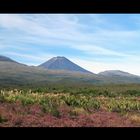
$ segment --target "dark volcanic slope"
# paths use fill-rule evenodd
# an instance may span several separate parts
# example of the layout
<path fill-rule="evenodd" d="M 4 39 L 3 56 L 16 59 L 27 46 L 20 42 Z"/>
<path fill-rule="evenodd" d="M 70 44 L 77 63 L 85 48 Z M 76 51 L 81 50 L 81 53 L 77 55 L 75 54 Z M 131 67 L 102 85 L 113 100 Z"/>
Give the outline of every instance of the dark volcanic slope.
<path fill-rule="evenodd" d="M 3 87 L 7 87 L 26 86 L 40 86 L 45 85 L 51 83 L 65 83 L 67 82 L 68 84 L 73 83 L 78 83 L 82 82 L 86 83 L 99 81 L 96 75 L 92 74 L 69 71 L 49 70 L 41 67 L 29 66 L 19 63 L 7 57 L 1 57 L 0 62 L 0 87 L 5 88 Z M 93 75 L 94 78 L 91 78 L 91 75 Z"/>
<path fill-rule="evenodd" d="M 15 63 L 17 62 L 7 57 L 0 55 L 0 61 L 12 62 L 16 62 Z"/>
<path fill-rule="evenodd" d="M 88 73 L 92 73 L 88 71 L 79 66 L 67 59 L 68 58 L 57 56 L 59 57 L 54 57 L 46 62 L 38 66 L 41 67 L 52 70 L 63 70 L 74 71 Z"/>

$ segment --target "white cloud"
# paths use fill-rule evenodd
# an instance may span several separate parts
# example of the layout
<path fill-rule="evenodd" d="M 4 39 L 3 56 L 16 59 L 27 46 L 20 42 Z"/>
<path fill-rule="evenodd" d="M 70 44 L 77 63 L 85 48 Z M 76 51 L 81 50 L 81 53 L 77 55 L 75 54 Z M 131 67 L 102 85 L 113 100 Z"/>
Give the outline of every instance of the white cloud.
<path fill-rule="evenodd" d="M 92 45 L 82 45 L 78 46 L 73 46 L 74 48 L 85 52 L 86 53 L 92 54 L 107 55 L 122 56 L 127 56 L 125 54 L 118 52 L 108 49 L 98 46 Z"/>
<path fill-rule="evenodd" d="M 0 27 L 4 28 L 6 32 L 0 32 L 1 39 L 5 42 L 0 44 L 0 49 L 9 48 L 14 48 L 18 50 L 22 49 L 24 44 L 25 47 L 24 50 L 29 49 L 25 46 L 30 43 L 36 44 L 36 46 L 39 44 L 48 47 L 48 48 L 53 45 L 54 49 L 58 46 L 65 45 L 70 48 L 84 52 L 85 55 L 89 55 L 89 53 L 92 58 L 92 55 L 96 54 L 111 56 L 123 57 L 122 61 L 116 62 L 113 64 L 108 62 L 106 64 L 101 61 L 97 62 L 89 60 L 83 60 L 73 59 L 82 66 L 94 72 L 97 72 L 108 69 L 120 69 L 132 72 L 139 73 L 139 71 L 137 68 L 139 65 L 135 63 L 139 61 L 139 56 L 135 56 L 124 52 L 118 51 L 113 50 L 114 46 L 119 45 L 127 48 L 127 44 L 128 45 L 134 44 L 136 40 L 139 40 L 140 30 L 118 30 L 120 31 L 115 30 L 111 29 L 103 29 L 100 25 L 104 23 L 110 25 L 109 21 L 102 19 L 97 15 L 91 15 L 93 25 L 90 27 L 95 32 L 83 32 L 84 30 L 89 29 L 88 24 L 82 24 L 79 20 L 77 15 L 66 15 L 62 14 L 54 15 L 53 14 L 49 15 L 43 15 L 37 14 L 35 15 L 31 14 L 27 15 L 7 14 L 0 14 Z M 32 63 L 45 61 L 50 58 L 54 56 L 53 54 L 49 54 L 44 52 L 44 54 L 39 54 L 37 51 L 37 54 L 33 55 L 28 52 L 27 54 L 20 52 L 9 52 L 5 53 L 5 54 L 22 58 L 32 61 L 34 62 Z M 31 62 L 26 61 L 26 62 L 31 64 Z M 135 48 L 138 46 L 132 46 Z M 20 47 L 20 42 L 22 44 Z M 107 48 L 104 46 L 108 46 Z"/>

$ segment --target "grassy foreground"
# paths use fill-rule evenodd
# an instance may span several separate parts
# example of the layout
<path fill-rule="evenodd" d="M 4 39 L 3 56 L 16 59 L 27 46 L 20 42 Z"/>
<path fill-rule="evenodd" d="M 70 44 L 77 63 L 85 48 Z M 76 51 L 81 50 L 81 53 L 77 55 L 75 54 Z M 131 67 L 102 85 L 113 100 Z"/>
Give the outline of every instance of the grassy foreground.
<path fill-rule="evenodd" d="M 29 127 L 86 127 L 123 127 L 140 126 L 140 85 L 110 85 L 108 86 L 101 86 L 79 87 L 62 87 L 51 87 L 32 89 L 20 90 L 22 89 L 4 90 L 4 89 L 0 91 L 0 127 L 20 127 L 24 126 Z"/>

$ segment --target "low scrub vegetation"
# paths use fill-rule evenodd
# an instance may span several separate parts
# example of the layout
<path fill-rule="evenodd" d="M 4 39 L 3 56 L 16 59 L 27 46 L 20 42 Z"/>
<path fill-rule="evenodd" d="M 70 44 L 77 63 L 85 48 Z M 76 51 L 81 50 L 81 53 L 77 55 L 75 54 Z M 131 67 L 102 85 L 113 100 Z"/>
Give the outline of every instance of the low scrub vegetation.
<path fill-rule="evenodd" d="M 61 90 L 57 87 L 52 88 L 28 89 L 20 90 L 22 89 L 16 89 L 10 90 L 4 89 L 0 91 L 0 104 L 2 105 L 7 104 L 12 106 L 13 104 L 19 106 L 23 109 L 17 112 L 16 114 L 21 115 L 30 114 L 28 109 L 24 111 L 25 108 L 29 108 L 32 106 L 38 106 L 40 109 L 40 116 L 43 112 L 43 114 L 50 115 L 57 118 L 61 119 L 62 118 L 66 115 L 72 117 L 72 116 L 77 117 L 82 115 L 89 116 L 97 112 L 102 112 L 119 113 L 120 115 L 125 114 L 135 114 L 135 113 L 139 114 L 140 112 L 140 89 L 138 86 L 134 85 L 129 87 L 125 86 L 121 88 L 121 84 L 120 86 L 102 86 L 94 87 L 72 88 L 71 90 L 68 88 L 62 88 Z M 2 108 L 0 111 L 0 124 L 3 124 L 7 123 L 8 119 L 9 118 L 3 117 Z M 135 122 L 140 120 L 140 115 L 133 115 L 135 116 L 130 116 L 130 121 Z M 61 109 L 66 107 L 68 109 L 61 111 L 63 110 Z M 16 110 L 14 106 L 11 111 Z M 18 126 L 22 125 L 22 123 L 17 123 L 19 124 Z M 18 119 L 22 121 L 22 118 Z"/>

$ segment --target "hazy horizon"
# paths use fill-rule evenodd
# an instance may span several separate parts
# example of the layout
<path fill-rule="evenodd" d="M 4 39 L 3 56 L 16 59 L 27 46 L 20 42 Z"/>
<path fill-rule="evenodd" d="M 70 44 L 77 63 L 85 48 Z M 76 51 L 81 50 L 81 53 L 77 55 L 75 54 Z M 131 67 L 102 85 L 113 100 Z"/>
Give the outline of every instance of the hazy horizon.
<path fill-rule="evenodd" d="M 139 37 L 140 35 L 140 14 L 0 14 L 0 54 L 11 58 L 21 63 L 29 65 L 34 65 L 36 66 L 54 57 L 59 56 L 63 56 L 67 58 L 78 65 L 94 73 L 98 73 L 102 71 L 109 70 L 120 70 L 131 73 L 136 75 L 140 75 L 139 66 L 140 68 L 140 49 L 139 45 L 140 41 Z"/>

